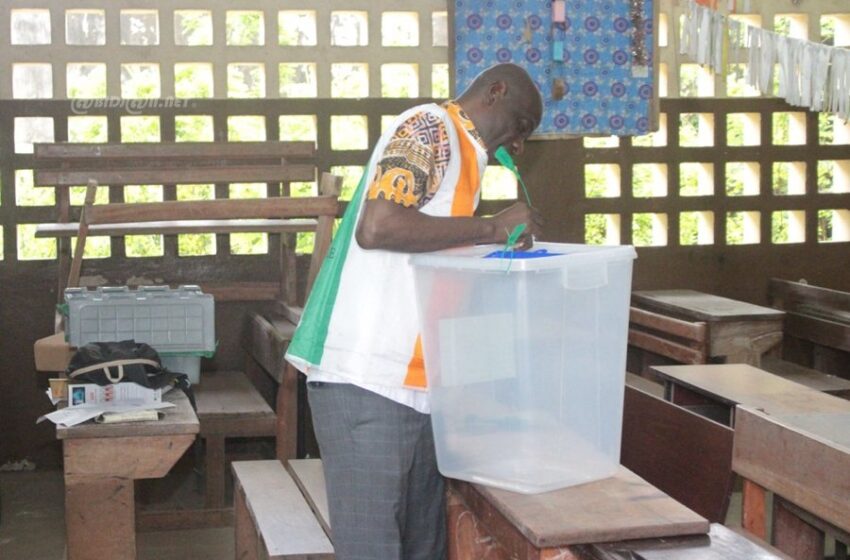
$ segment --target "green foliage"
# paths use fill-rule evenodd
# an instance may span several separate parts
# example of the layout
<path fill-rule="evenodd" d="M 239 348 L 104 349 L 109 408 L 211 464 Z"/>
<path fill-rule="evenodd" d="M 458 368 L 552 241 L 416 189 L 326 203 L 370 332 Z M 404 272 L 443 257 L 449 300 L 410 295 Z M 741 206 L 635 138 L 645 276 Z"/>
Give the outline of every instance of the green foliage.
<path fill-rule="evenodd" d="M 216 234 L 182 234 L 178 236 L 178 256 L 191 256 L 212 255 L 216 254 Z"/>
<path fill-rule="evenodd" d="M 699 243 L 699 213 L 695 212 L 680 212 L 679 229 L 679 242 L 681 246 L 698 245 Z"/>
<path fill-rule="evenodd" d="M 410 98 L 417 97 L 419 92 L 418 81 L 418 65 L 414 64 L 384 64 L 381 69 L 381 96 L 393 98 Z"/>
<path fill-rule="evenodd" d="M 368 149 L 368 121 L 366 115 L 336 115 L 331 117 L 331 148 L 334 150 L 364 150 Z"/>
<path fill-rule="evenodd" d="M 213 97 L 213 77 L 211 65 L 200 63 L 186 63 L 175 65 L 174 88 L 176 98 L 209 98 Z"/>
<path fill-rule="evenodd" d="M 98 259 L 109 258 L 111 255 L 111 242 L 109 236 L 95 236 L 86 238 L 86 245 L 83 254 L 83 259 Z M 72 254 L 75 253 L 77 246 L 77 238 L 73 237 L 71 242 Z"/>
<path fill-rule="evenodd" d="M 282 46 L 309 46 L 316 45 L 317 40 L 316 35 L 316 12 L 311 10 L 306 11 L 280 11 L 278 19 L 278 43 Z"/>
<path fill-rule="evenodd" d="M 607 217 L 603 214 L 587 214 L 584 219 L 585 243 L 592 245 L 605 245 L 607 229 Z"/>
<path fill-rule="evenodd" d="M 107 127 L 108 125 L 107 118 L 102 116 L 74 116 L 68 118 L 68 134 L 69 142 L 82 142 L 101 143 L 106 142 L 108 138 Z"/>
<path fill-rule="evenodd" d="M 44 260 L 55 259 L 57 256 L 57 243 L 55 238 L 35 238 L 35 230 L 38 224 L 17 224 L 17 260 Z"/>
<path fill-rule="evenodd" d="M 601 164 L 589 164 L 584 166 L 584 175 L 585 194 L 586 198 L 603 198 L 609 196 L 607 186 L 607 180 L 605 170 L 605 165 Z"/>
<path fill-rule="evenodd" d="M 121 142 L 160 142 L 160 120 L 158 116 L 123 116 L 120 118 L 121 128 Z"/>
<path fill-rule="evenodd" d="M 67 98 L 83 98 L 87 99 L 102 98 L 106 97 L 107 90 L 106 77 L 106 66 L 102 64 L 75 64 L 69 66 L 69 71 L 67 90 Z M 71 74 L 73 68 L 74 73 Z"/>
<path fill-rule="evenodd" d="M 827 242 L 833 240 L 833 220 L 834 212 L 831 210 L 818 210 L 817 222 L 818 238 L 818 242 Z"/>
<path fill-rule="evenodd" d="M 121 95 L 125 98 L 156 98 L 160 96 L 160 84 L 158 66 L 153 64 L 122 64 L 121 69 Z"/>
<path fill-rule="evenodd" d="M 772 166 L 772 189 L 774 195 L 789 195 L 789 187 L 788 174 L 789 164 L 786 162 L 774 162 Z"/>
<path fill-rule="evenodd" d="M 214 141 L 213 117 L 205 115 L 185 115 L 175 117 L 175 140 L 178 142 L 185 142 Z"/>
<path fill-rule="evenodd" d="M 699 146 L 699 131 L 700 125 L 699 114 L 695 113 L 684 113 L 680 116 L 679 139 L 680 145 L 684 147 L 695 146 Z"/>
<path fill-rule="evenodd" d="M 164 255 L 163 235 L 129 235 L 125 237 L 125 254 L 129 257 L 158 257 Z"/>
<path fill-rule="evenodd" d="M 728 212 L 726 222 L 726 245 L 739 245 L 744 243 L 744 214 L 741 212 Z"/>
<path fill-rule="evenodd" d="M 264 116 L 230 116 L 227 121 L 228 127 L 228 141 L 262 141 L 266 140 L 265 120 Z"/>
<path fill-rule="evenodd" d="M 350 63 L 335 63 L 331 65 L 331 91 L 332 97 L 339 98 L 364 98 L 369 96 L 368 64 Z"/>
<path fill-rule="evenodd" d="M 772 243 L 785 243 L 789 242 L 789 229 L 790 213 L 785 211 L 773 211 L 771 217 L 771 231 Z"/>
<path fill-rule="evenodd" d="M 633 214 L 632 227 L 632 243 L 636 246 L 653 246 L 653 218 L 652 214 L 646 213 L 637 213 Z"/>
<path fill-rule="evenodd" d="M 176 10 L 178 44 L 197 46 L 213 44 L 212 28 L 213 30 L 211 12 L 202 10 Z"/>
<path fill-rule="evenodd" d="M 55 189 L 52 187 L 35 187 L 33 183 L 33 171 L 29 169 L 19 169 L 15 171 L 15 196 L 17 206 L 51 206 L 55 205 Z"/>
<path fill-rule="evenodd" d="M 278 65 L 279 79 L 279 92 L 281 97 L 292 98 L 308 98 L 317 96 L 317 88 L 316 65 L 311 63 L 282 63 Z"/>
<path fill-rule="evenodd" d="M 828 145 L 834 143 L 834 116 L 830 113 L 818 113 L 818 121 L 819 143 L 821 145 Z"/>
<path fill-rule="evenodd" d="M 227 65 L 228 96 L 236 98 L 261 98 L 265 96 L 265 79 L 264 68 L 262 64 L 248 63 L 234 63 Z"/>
<path fill-rule="evenodd" d="M 311 141 L 315 142 L 317 138 L 316 115 L 283 115 L 279 117 L 279 128 L 280 140 L 285 141 Z"/>
<path fill-rule="evenodd" d="M 226 44 L 239 46 L 260 45 L 264 44 L 263 29 L 263 12 L 259 11 L 231 11 L 227 13 L 226 26 Z"/>
<path fill-rule="evenodd" d="M 448 98 L 450 94 L 449 81 L 449 68 L 448 64 L 433 64 L 431 78 L 432 86 L 431 96 L 437 99 L 443 99 Z"/>
<path fill-rule="evenodd" d="M 636 198 L 647 198 L 657 196 L 654 191 L 654 179 L 653 167 L 657 164 L 635 164 L 632 168 L 632 180 L 633 196 Z"/>
<path fill-rule="evenodd" d="M 350 201 L 358 185 L 364 170 L 362 166 L 332 166 L 331 173 L 344 177 L 343 178 L 340 200 Z"/>
<path fill-rule="evenodd" d="M 268 234 L 264 233 L 235 233 L 230 235 L 230 245 L 232 254 L 240 254 L 244 255 L 255 254 L 264 254 L 268 253 Z"/>

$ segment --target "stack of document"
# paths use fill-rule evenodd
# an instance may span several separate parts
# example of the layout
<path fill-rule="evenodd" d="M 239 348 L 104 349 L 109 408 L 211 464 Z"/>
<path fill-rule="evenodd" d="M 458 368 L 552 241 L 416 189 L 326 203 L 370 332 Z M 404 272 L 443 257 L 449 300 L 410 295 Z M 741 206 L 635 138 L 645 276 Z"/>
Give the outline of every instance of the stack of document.
<path fill-rule="evenodd" d="M 106 423 L 138 421 L 153 421 L 158 419 L 160 410 L 174 406 L 174 403 L 162 402 L 162 395 L 171 388 L 152 389 L 130 382 L 102 386 L 95 384 L 68 384 L 68 402 L 66 407 L 38 418 L 37 423 L 47 419 L 58 425 L 70 427 L 94 418 L 96 422 Z M 59 402 L 48 388 L 48 396 L 55 404 Z"/>

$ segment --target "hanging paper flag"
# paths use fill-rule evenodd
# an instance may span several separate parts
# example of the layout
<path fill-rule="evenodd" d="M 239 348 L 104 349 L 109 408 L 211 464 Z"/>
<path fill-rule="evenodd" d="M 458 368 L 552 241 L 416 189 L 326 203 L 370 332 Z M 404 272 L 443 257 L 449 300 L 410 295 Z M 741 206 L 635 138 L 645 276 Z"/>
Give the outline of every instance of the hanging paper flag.
<path fill-rule="evenodd" d="M 555 40 L 552 44 L 552 57 L 554 61 L 560 62 L 564 61 L 564 40 Z"/>
<path fill-rule="evenodd" d="M 552 21 L 556 23 L 565 23 L 566 19 L 566 4 L 565 0 L 552 0 Z"/>

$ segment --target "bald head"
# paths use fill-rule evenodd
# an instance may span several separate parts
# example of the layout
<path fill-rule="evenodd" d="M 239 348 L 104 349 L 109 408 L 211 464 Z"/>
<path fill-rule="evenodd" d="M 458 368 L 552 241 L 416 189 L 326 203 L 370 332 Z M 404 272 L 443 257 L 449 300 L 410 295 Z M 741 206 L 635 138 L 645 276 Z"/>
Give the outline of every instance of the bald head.
<path fill-rule="evenodd" d="M 539 124 L 542 118 L 543 104 L 540 92 L 526 70 L 516 64 L 506 63 L 493 66 L 480 73 L 463 93 L 456 99 L 475 125 L 491 154 L 501 145 L 515 154 L 521 153 L 525 140 Z"/>

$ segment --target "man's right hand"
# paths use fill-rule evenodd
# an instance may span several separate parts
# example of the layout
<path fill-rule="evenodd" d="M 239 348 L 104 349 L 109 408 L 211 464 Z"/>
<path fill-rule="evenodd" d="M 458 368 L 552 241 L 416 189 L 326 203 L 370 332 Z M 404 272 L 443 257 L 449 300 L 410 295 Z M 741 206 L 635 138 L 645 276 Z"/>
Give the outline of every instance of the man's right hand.
<path fill-rule="evenodd" d="M 505 244 L 509 236 L 519 224 L 525 224 L 526 228 L 520 236 L 513 248 L 520 250 L 526 250 L 531 248 L 536 237 L 542 234 L 542 218 L 538 210 L 522 202 L 517 202 L 506 209 L 496 214 L 491 219 L 495 221 L 496 238 L 495 242 Z"/>

